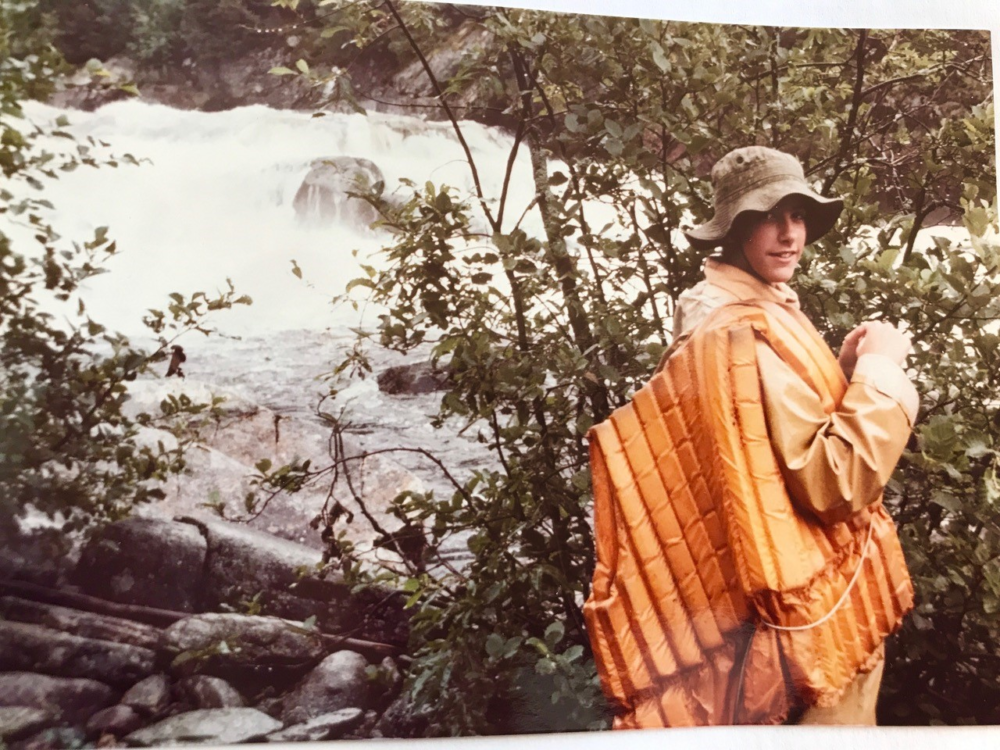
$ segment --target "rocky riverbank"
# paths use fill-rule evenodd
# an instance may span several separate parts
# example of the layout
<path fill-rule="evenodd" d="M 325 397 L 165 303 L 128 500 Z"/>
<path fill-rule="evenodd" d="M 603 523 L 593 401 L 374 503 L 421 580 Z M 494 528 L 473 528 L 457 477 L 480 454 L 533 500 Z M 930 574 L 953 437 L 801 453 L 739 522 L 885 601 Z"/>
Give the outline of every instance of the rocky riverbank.
<path fill-rule="evenodd" d="M 132 518 L 107 526 L 85 544 L 78 562 L 44 574 L 33 564 L 39 548 L 28 535 L 7 542 L 0 561 L 0 738 L 13 750 L 33 750 L 82 744 L 145 746 L 183 743 L 232 744 L 255 741 L 317 740 L 350 737 L 413 736 L 422 732 L 407 713 L 398 663 L 406 644 L 407 624 L 398 594 L 384 589 L 353 593 L 336 572 L 320 576 L 318 551 L 244 527 L 187 518 L 173 520 Z"/>

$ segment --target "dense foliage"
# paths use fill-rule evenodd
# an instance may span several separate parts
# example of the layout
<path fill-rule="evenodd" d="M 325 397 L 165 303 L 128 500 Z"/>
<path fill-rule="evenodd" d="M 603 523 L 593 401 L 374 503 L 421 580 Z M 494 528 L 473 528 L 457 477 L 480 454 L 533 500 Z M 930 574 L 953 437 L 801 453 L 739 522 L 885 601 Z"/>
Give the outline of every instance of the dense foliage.
<path fill-rule="evenodd" d="M 82 3 L 71 0 L 39 0 L 36 12 L 50 18 L 57 32 L 54 42 L 68 62 L 82 64 L 93 58 L 105 60 L 122 54 L 146 66 L 179 66 L 185 59 L 210 64 L 255 50 L 259 44 L 258 30 L 281 23 L 284 15 L 267 0 L 88 0 Z"/>
<path fill-rule="evenodd" d="M 44 183 L 79 167 L 117 167 L 119 162 L 92 138 L 80 143 L 62 128 L 69 123 L 62 117 L 53 129 L 43 129 L 24 118 L 20 102 L 49 93 L 55 72 L 65 65 L 52 43 L 53 29 L 40 23 L 35 2 L 4 4 L 0 20 L 0 165 L 5 178 L 0 193 L 0 537 L 15 530 L 15 520 L 31 509 L 62 520 L 66 531 L 90 529 L 94 524 L 126 516 L 136 504 L 163 497 L 158 481 L 184 468 L 184 449 L 195 437 L 194 427 L 216 404 L 196 403 L 184 396 L 169 396 L 156 414 L 130 414 L 126 407 L 128 384 L 164 358 L 176 337 L 190 330 L 209 332 L 204 319 L 207 312 L 250 302 L 230 290 L 211 298 L 199 292 L 187 297 L 176 293 L 165 310 L 150 310 L 145 324 L 158 339 L 158 346 L 143 349 L 91 319 L 79 294 L 81 283 L 104 271 L 117 246 L 102 226 L 88 242 L 69 242 L 60 237 L 51 224 L 52 205 L 44 197 Z M 69 148 L 48 150 L 44 145 L 58 139 Z M 136 160 L 126 154 L 120 161 L 134 165 Z"/>
<path fill-rule="evenodd" d="M 405 351 L 428 342 L 452 375 L 438 418 L 464 420 L 495 453 L 495 465 L 457 476 L 452 497 L 407 493 L 396 501 L 399 515 L 428 535 L 430 565 L 442 540 L 467 531 L 474 560 L 466 571 L 412 567 L 404 585 L 412 593 L 414 661 L 408 683 L 416 705 L 432 709 L 442 732 L 461 733 L 516 729 L 495 709 L 523 698 L 529 670 L 550 677 L 545 690 L 561 728 L 605 726 L 580 611 L 593 561 L 585 432 L 646 380 L 669 338 L 675 297 L 699 278 L 702 258 L 678 238 L 680 225 L 710 216 L 709 166 L 728 149 L 757 142 L 796 153 L 822 193 L 843 195 L 847 205 L 837 229 L 809 250 L 795 282 L 807 311 L 834 347 L 857 322 L 874 317 L 905 325 L 916 337 L 911 366 L 924 400 L 914 439 L 885 495 L 899 523 L 918 594 L 918 609 L 892 644 L 880 710 L 883 723 L 1000 722 L 996 615 L 1000 593 L 998 338 L 1000 262 L 997 228 L 994 116 L 988 35 L 975 32 L 810 30 L 696 25 L 493 9 L 470 11 L 458 20 L 476 28 L 456 70 L 437 81 L 431 54 L 456 32 L 456 16 L 390 2 L 325 4 L 338 10 L 316 31 L 320 39 L 350 28 L 356 46 L 394 44 L 393 55 L 421 63 L 461 141 L 460 111 L 448 105 L 471 88 L 501 106 L 518 148 L 530 148 L 542 233 L 529 233 L 500 197 L 485 195 L 471 151 L 467 152 L 475 189 L 470 196 L 444 184 L 415 185 L 404 197 L 371 195 L 394 239 L 384 250 L 385 271 L 370 269 L 356 282 L 390 310 L 379 326 L 380 345 Z M 929 250 L 918 249 L 931 221 L 964 224 L 972 241 L 934 240 Z M 343 78 L 343 70 L 298 67 L 318 81 Z M 341 369 L 363 369 L 363 356 L 354 352 Z"/>

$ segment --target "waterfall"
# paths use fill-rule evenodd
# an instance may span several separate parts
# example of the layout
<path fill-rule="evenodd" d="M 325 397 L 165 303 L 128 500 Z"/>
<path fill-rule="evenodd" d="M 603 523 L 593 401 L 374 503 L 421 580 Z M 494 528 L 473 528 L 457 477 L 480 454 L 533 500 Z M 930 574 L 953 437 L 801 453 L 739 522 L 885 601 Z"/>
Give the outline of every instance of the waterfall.
<path fill-rule="evenodd" d="M 357 224 L 349 214 L 320 224 L 298 220 L 292 201 L 314 159 L 346 156 L 370 159 L 383 173 L 389 194 L 400 187 L 400 178 L 451 185 L 466 197 L 472 194 L 470 171 L 450 124 L 386 114 L 326 114 L 322 116 L 255 105 L 214 113 L 179 110 L 134 99 L 109 104 L 94 112 L 64 111 L 30 101 L 25 108 L 28 119 L 42 125 L 66 114 L 71 123 L 65 129 L 81 140 L 90 137 L 109 143 L 112 155 L 132 154 L 141 164 L 120 163 L 118 167 L 80 168 L 46 184 L 45 197 L 55 205 L 53 224 L 64 239 L 88 240 L 98 226 L 107 226 L 120 254 L 108 262 L 109 273 L 89 281 L 81 294 L 92 317 L 109 328 L 140 337 L 145 309 L 165 305 L 168 293 L 221 290 L 230 277 L 239 293 L 251 295 L 254 305 L 217 315 L 214 323 L 227 334 L 242 335 L 284 330 L 324 330 L 374 322 L 370 312 L 365 322 L 352 309 L 332 310 L 330 302 L 358 272 L 358 262 L 388 241 L 388 235 Z M 492 198 L 499 197 L 512 137 L 474 122 L 465 122 L 462 129 L 478 164 L 485 193 Z M 528 206 L 534 193 L 527 150 L 522 148 L 514 169 L 508 215 L 518 216 Z M 293 275 L 293 259 L 303 271 L 302 281 Z"/>

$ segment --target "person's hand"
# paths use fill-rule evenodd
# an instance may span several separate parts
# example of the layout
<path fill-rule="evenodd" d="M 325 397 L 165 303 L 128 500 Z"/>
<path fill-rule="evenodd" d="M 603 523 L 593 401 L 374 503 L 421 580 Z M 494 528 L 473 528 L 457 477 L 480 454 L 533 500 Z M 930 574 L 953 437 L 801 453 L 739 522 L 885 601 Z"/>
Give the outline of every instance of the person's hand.
<path fill-rule="evenodd" d="M 847 378 L 850 378 L 856 365 L 858 356 L 858 346 L 862 339 L 863 339 L 869 323 L 865 322 L 858 326 L 849 333 L 845 338 L 842 344 L 838 360 L 841 367 Z"/>
<path fill-rule="evenodd" d="M 912 347 L 911 336 L 889 323 L 881 321 L 867 321 L 863 326 L 865 330 L 856 346 L 856 353 L 857 357 L 870 353 L 887 356 L 899 365 L 904 366 L 907 357 Z"/>

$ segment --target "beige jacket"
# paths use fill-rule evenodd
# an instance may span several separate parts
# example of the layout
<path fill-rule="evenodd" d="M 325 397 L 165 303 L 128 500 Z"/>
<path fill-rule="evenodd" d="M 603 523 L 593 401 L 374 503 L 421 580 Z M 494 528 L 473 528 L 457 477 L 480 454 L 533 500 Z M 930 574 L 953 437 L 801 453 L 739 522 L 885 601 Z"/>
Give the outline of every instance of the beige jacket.
<path fill-rule="evenodd" d="M 757 355 L 761 365 L 762 387 L 769 432 L 790 495 L 803 509 L 815 514 L 826 524 L 838 522 L 875 500 L 892 474 L 916 418 L 919 405 L 918 393 L 900 366 L 883 355 L 865 354 L 859 358 L 840 408 L 828 416 L 813 390 L 764 342 L 757 343 Z M 675 337 L 693 329 L 715 309 L 729 302 L 763 299 L 777 302 L 801 315 L 797 294 L 785 284 L 769 285 L 730 265 L 709 257 L 705 267 L 705 280 L 680 295 L 674 318 Z"/>

